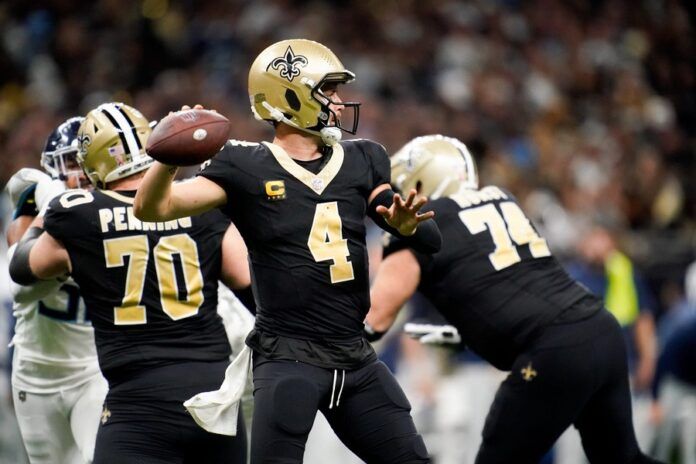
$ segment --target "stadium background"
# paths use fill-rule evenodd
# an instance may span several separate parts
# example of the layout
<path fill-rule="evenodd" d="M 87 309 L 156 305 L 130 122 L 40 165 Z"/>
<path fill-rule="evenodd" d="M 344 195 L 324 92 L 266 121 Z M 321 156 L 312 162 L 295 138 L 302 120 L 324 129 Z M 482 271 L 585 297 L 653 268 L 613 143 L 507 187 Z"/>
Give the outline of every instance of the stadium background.
<path fill-rule="evenodd" d="M 696 231 L 696 41 L 693 3 L 664 0 L 624 1 L 557 0 L 459 1 L 376 0 L 366 1 L 170 1 L 166 0 L 6 1 L 0 7 L 0 187 L 18 168 L 37 165 L 47 134 L 66 117 L 84 113 L 103 101 L 125 101 L 153 120 L 184 104 L 201 103 L 230 117 L 233 137 L 255 141 L 270 136 L 270 130 L 251 117 L 246 90 L 247 70 L 257 53 L 275 40 L 302 36 L 328 45 L 358 77 L 341 92 L 344 99 L 362 101 L 359 136 L 380 141 L 392 153 L 414 136 L 438 132 L 462 139 L 478 160 L 482 182 L 504 185 L 519 197 L 558 255 L 568 263 L 582 259 L 577 250 L 595 224 L 611 231 L 642 277 L 660 345 L 661 324 L 676 311 L 696 311 L 696 301 L 687 299 L 686 270 L 695 257 Z M 393 339 L 384 343 L 385 355 L 408 385 L 407 372 L 434 379 L 429 385 L 412 387 L 414 407 L 433 412 L 438 386 L 461 359 L 441 350 L 426 350 L 407 357 L 414 345 Z M 8 382 L 10 352 L 5 347 L 13 323 L 6 288 L 6 264 L 0 265 L 0 296 L 6 308 L 0 317 L 0 359 L 4 373 L 0 385 L 0 462 L 17 462 L 20 444 L 13 425 Z M 432 449 L 447 441 L 430 418 L 421 419 Z M 4 228 L 9 220 L 10 206 L 3 192 L 0 210 Z M 690 295 L 696 296 L 696 278 L 692 277 Z"/>

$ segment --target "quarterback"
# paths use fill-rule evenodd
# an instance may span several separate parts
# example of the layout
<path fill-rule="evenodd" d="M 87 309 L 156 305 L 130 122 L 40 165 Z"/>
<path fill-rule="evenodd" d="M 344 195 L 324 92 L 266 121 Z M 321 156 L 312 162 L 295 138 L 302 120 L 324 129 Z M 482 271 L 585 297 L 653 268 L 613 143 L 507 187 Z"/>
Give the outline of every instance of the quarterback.
<path fill-rule="evenodd" d="M 422 463 L 430 460 L 412 420 L 408 401 L 386 366 L 378 361 L 372 347 L 363 336 L 363 319 L 370 305 L 364 219 L 367 214 L 382 227 L 398 235 L 426 253 L 438 250 L 441 238 L 430 214 L 418 213 L 425 200 L 415 198 L 415 191 L 404 200 L 390 189 L 389 160 L 383 146 L 368 140 L 340 141 L 342 132 L 356 133 L 360 103 L 341 101 L 336 88 L 355 79 L 329 48 L 309 40 L 286 40 L 270 46 L 259 54 L 249 71 L 249 97 L 255 117 L 273 124 L 276 133 L 273 142 L 230 141 L 202 169 L 195 181 L 171 185 L 176 169 L 157 162 L 147 174 L 135 200 L 135 215 L 143 220 L 168 220 L 218 208 L 235 222 L 249 249 L 257 311 L 255 327 L 245 342 L 253 349 L 254 403 L 250 462 L 302 463 L 306 440 L 318 410 L 323 413 L 340 439 L 364 461 L 384 463 Z"/>

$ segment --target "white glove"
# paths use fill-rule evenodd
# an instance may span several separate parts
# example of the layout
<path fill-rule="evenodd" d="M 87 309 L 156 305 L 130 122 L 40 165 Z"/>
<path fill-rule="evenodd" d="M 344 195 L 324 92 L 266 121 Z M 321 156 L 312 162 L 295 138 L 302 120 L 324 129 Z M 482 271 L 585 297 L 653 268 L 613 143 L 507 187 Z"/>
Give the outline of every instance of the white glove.
<path fill-rule="evenodd" d="M 420 324 L 416 323 L 406 323 L 404 327 L 404 332 L 412 338 L 418 339 L 423 344 L 457 344 L 461 343 L 461 338 L 457 328 L 451 325 Z"/>
<path fill-rule="evenodd" d="M 17 207 L 22 194 L 28 189 L 42 181 L 51 181 L 51 178 L 45 173 L 37 169 L 31 168 L 22 168 L 12 176 L 6 186 L 6 190 L 8 191 L 13 206 Z"/>
<path fill-rule="evenodd" d="M 55 180 L 48 178 L 48 180 L 42 180 L 37 185 L 35 193 L 35 200 L 37 208 L 39 211 L 39 216 L 43 217 L 49 204 L 52 199 L 66 191 L 66 187 L 63 181 L 59 180 Z"/>

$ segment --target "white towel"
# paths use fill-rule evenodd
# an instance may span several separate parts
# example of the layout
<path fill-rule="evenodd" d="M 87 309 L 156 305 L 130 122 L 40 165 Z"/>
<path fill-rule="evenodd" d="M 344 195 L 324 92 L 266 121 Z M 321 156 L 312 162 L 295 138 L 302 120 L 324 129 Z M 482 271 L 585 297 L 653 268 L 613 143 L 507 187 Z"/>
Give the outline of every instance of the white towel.
<path fill-rule="evenodd" d="M 185 401 L 184 405 L 198 425 L 207 431 L 218 434 L 235 436 L 237 432 L 238 414 L 241 401 L 251 369 L 251 349 L 246 345 L 228 367 L 225 373 L 225 377 L 219 390 L 200 393 Z"/>

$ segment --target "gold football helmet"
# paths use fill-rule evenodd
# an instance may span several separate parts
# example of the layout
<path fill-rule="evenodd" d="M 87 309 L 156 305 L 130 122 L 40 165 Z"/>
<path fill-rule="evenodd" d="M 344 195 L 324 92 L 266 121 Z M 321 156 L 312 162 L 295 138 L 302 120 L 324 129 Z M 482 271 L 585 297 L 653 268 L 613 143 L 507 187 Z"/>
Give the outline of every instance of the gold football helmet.
<path fill-rule="evenodd" d="M 89 112 L 80 126 L 77 139 L 79 148 L 78 161 L 87 176 L 95 187 L 105 189 L 107 183 L 129 176 L 146 169 L 155 161 L 145 153 L 146 142 L 152 130 L 149 122 L 138 110 L 122 103 L 106 103 Z"/>
<path fill-rule="evenodd" d="M 478 189 L 478 176 L 474 160 L 465 145 L 457 139 L 440 135 L 429 135 L 415 138 L 399 150 L 391 159 L 391 169 L 392 181 L 397 190 L 405 193 L 414 188 L 418 190 L 420 194 L 433 199 L 453 194 L 462 189 Z"/>
<path fill-rule="evenodd" d="M 359 118 L 359 102 L 337 102 L 342 108 L 342 113 L 349 109 L 353 111 L 352 125 L 344 125 L 339 117 L 329 106 L 333 101 L 322 90 L 325 86 L 349 83 L 355 79 L 355 75 L 346 69 L 334 53 L 322 44 L 313 41 L 301 39 L 279 41 L 262 51 L 251 66 L 249 74 L 248 87 L 252 111 L 257 119 L 272 122 L 282 122 L 303 131 L 320 136 L 328 146 L 340 141 L 342 131 L 356 134 Z"/>

